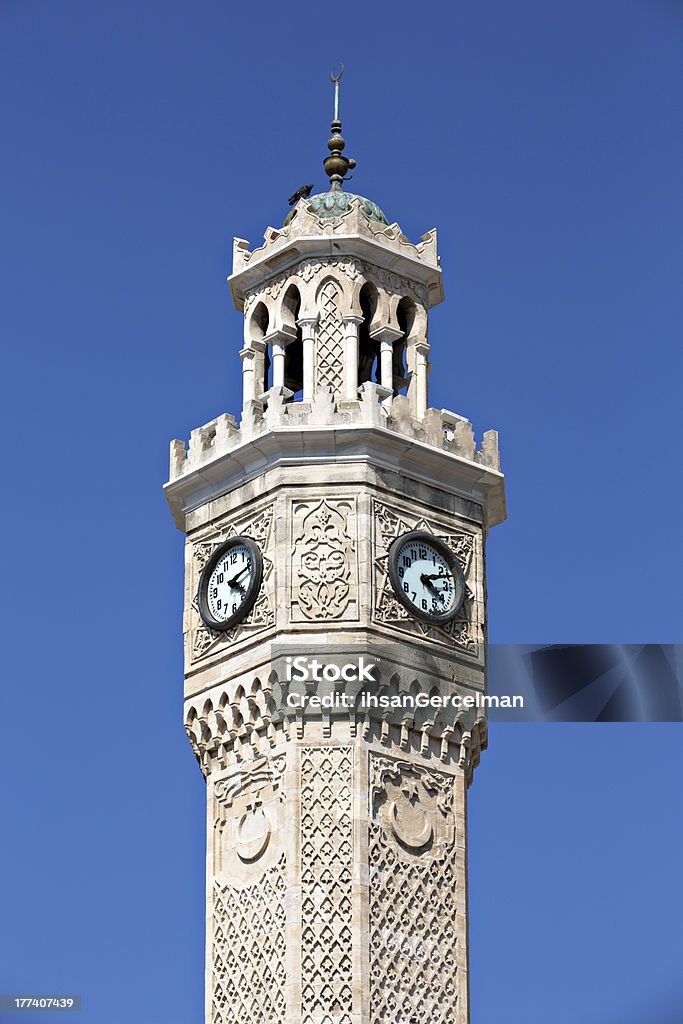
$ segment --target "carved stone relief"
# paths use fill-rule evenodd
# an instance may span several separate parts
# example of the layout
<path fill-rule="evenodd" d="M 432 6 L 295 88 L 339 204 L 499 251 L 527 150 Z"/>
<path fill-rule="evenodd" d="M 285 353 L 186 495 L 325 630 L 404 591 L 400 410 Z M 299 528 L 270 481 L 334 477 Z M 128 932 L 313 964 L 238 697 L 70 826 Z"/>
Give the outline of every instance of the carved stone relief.
<path fill-rule="evenodd" d="M 266 629 L 275 623 L 272 538 L 273 506 L 270 505 L 249 517 L 238 519 L 225 526 L 213 540 L 197 542 L 193 547 L 191 622 L 188 638 L 190 646 L 190 660 L 195 661 L 235 641 Z M 211 630 L 201 620 L 198 607 L 197 592 L 201 571 L 214 550 L 229 537 L 237 535 L 250 537 L 258 543 L 263 557 L 263 581 L 260 593 L 250 613 L 232 629 L 224 632 Z"/>
<path fill-rule="evenodd" d="M 412 1021 L 428 1021 L 432 1024 L 459 1023 L 456 948 L 459 933 L 457 885 L 453 778 L 402 761 L 371 755 L 369 844 L 370 878 L 369 894 L 370 986 L 370 1024 L 408 1024 Z"/>
<path fill-rule="evenodd" d="M 336 259 L 307 260 L 294 267 L 271 278 L 265 285 L 261 285 L 253 291 L 246 293 L 244 303 L 245 315 L 257 301 L 276 300 L 288 284 L 298 278 L 305 283 L 332 271 L 342 273 L 352 282 L 360 278 L 371 280 L 389 292 L 398 295 L 411 297 L 423 305 L 427 304 L 428 294 L 425 286 L 394 273 L 369 265 L 351 257 L 343 257 Z"/>
<path fill-rule="evenodd" d="M 213 879 L 211 1024 L 252 1024 L 257 1020 L 263 1024 L 284 1024 L 286 1008 L 286 907 L 285 856 L 284 852 L 278 861 L 252 883 L 238 890 Z"/>
<path fill-rule="evenodd" d="M 309 747 L 301 750 L 301 887 L 302 909 L 302 1024 L 351 1024 L 353 1009 L 352 917 L 352 865 L 353 843 L 352 782 L 352 750 L 347 747 Z"/>
<path fill-rule="evenodd" d="M 374 593 L 373 616 L 375 621 L 392 626 L 405 632 L 461 647 L 469 653 L 476 654 L 478 645 L 483 642 L 483 625 L 479 620 L 473 585 L 476 572 L 475 555 L 475 539 L 473 534 L 448 532 L 431 520 L 396 511 L 382 502 L 375 500 L 373 504 L 374 537 L 373 588 Z M 402 534 L 414 529 L 424 529 L 445 541 L 458 557 L 464 572 L 466 583 L 466 597 L 460 612 L 453 622 L 443 625 L 430 624 L 413 617 L 396 598 L 388 574 L 388 550 L 393 540 Z"/>
<path fill-rule="evenodd" d="M 319 621 L 353 619 L 357 617 L 357 556 L 355 499 L 322 499 L 293 502 L 292 575 L 292 603 L 291 612 L 293 621 Z"/>
<path fill-rule="evenodd" d="M 247 763 L 215 783 L 213 791 L 214 807 L 213 863 L 215 876 L 239 887 L 259 875 L 279 856 L 279 832 L 283 824 L 284 797 L 282 783 L 285 766 L 285 753 L 273 758 L 262 757 Z"/>
<path fill-rule="evenodd" d="M 341 306 L 342 292 L 337 283 L 332 278 L 323 283 L 318 299 L 319 309 L 319 319 L 315 347 L 315 388 L 329 387 L 333 392 L 339 391 L 343 385 L 344 351 L 344 329 Z"/>
<path fill-rule="evenodd" d="M 213 823 L 212 1002 L 212 1021 L 216 1024 L 251 1024 L 257 1019 L 268 1024 L 282 1024 L 285 1012 L 286 885 L 285 878 L 286 856 L 281 836 L 284 818 L 283 782 L 285 753 L 272 758 L 263 757 L 247 763 L 215 783 L 213 790 Z"/>

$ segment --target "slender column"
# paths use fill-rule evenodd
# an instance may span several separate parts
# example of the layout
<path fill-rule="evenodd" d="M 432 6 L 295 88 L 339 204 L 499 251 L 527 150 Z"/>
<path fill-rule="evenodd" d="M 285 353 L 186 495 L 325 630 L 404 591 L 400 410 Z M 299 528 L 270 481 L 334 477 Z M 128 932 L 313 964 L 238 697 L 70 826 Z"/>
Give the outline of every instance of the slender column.
<path fill-rule="evenodd" d="M 255 351 L 251 348 L 243 348 L 239 354 L 242 361 L 243 387 L 243 410 L 247 408 L 248 403 L 255 399 L 255 384 L 254 369 Z"/>
<path fill-rule="evenodd" d="M 382 386 L 391 389 L 393 384 L 393 344 L 392 340 L 385 337 L 380 341 L 380 381 Z"/>
<path fill-rule="evenodd" d="M 428 405 L 428 358 L 430 349 L 428 343 L 422 342 L 415 345 L 415 363 L 416 377 L 415 414 L 417 419 L 423 419 L 426 413 Z"/>
<path fill-rule="evenodd" d="M 343 318 L 345 327 L 345 398 L 349 401 L 357 400 L 358 395 L 358 331 L 363 319 L 361 316 L 348 316 Z"/>
<path fill-rule="evenodd" d="M 283 387 L 285 375 L 285 341 L 284 336 L 280 335 L 271 342 L 272 362 L 272 379 L 273 387 Z"/>
<path fill-rule="evenodd" d="M 389 397 L 383 400 L 383 405 L 390 408 L 393 391 L 393 345 L 396 340 L 402 337 L 402 332 L 386 324 L 373 330 L 370 336 L 380 342 L 380 381 L 382 387 L 387 389 L 392 393 Z"/>
<path fill-rule="evenodd" d="M 316 317 L 299 319 L 298 324 L 302 332 L 303 354 L 303 401 L 311 401 L 313 397 L 314 381 L 314 342 Z"/>

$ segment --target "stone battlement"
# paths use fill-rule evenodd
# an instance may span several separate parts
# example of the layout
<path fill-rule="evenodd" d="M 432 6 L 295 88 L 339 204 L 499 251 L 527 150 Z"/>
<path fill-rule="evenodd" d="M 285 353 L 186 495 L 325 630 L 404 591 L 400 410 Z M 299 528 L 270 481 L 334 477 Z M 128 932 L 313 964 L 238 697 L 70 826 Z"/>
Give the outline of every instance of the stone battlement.
<path fill-rule="evenodd" d="M 471 423 L 463 417 L 447 410 L 429 409 L 421 421 L 411 415 L 408 398 L 400 395 L 390 400 L 387 390 L 376 384 L 367 382 L 359 388 L 359 399 L 355 401 L 338 400 L 329 388 L 319 389 L 311 402 L 294 402 L 286 388 L 273 388 L 247 406 L 239 425 L 233 416 L 225 414 L 192 431 L 188 448 L 183 440 L 172 440 L 170 448 L 170 482 L 175 481 L 187 474 L 199 469 L 248 441 L 273 430 L 312 428 L 382 428 L 453 454 L 483 467 L 499 472 L 500 464 L 497 430 L 489 430 L 484 433 L 481 446 L 477 448 Z"/>

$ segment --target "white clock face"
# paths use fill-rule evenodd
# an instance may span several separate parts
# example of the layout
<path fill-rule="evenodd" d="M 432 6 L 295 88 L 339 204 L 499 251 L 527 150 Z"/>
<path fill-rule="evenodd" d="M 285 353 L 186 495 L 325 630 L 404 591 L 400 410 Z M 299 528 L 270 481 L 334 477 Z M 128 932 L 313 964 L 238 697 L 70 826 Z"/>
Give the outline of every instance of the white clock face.
<path fill-rule="evenodd" d="M 206 591 L 206 604 L 211 617 L 218 622 L 224 622 L 238 614 L 250 591 L 255 569 L 252 553 L 245 543 L 237 542 L 220 557 L 209 576 Z"/>
<path fill-rule="evenodd" d="M 391 554 L 391 570 L 392 582 L 403 604 L 418 615 L 427 619 L 445 621 L 453 617 L 460 607 L 464 596 L 464 579 L 453 554 L 439 539 L 431 538 L 428 533 L 416 531 L 395 542 L 395 547 Z"/>

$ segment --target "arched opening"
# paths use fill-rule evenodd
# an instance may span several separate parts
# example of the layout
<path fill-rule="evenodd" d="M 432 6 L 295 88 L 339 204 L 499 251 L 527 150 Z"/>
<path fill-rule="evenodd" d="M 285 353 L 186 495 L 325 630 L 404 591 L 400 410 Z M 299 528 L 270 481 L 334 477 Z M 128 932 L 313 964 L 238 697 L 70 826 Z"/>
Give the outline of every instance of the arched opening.
<path fill-rule="evenodd" d="M 402 335 L 394 344 L 393 350 L 392 377 L 394 394 L 406 394 L 409 381 L 408 370 L 406 366 L 406 349 L 408 340 L 413 334 L 417 310 L 414 301 L 404 296 L 400 301 L 397 308 L 397 319 Z"/>
<path fill-rule="evenodd" d="M 267 333 L 269 324 L 269 315 L 267 307 L 263 302 L 259 302 L 254 309 L 251 317 L 250 332 L 251 341 L 262 341 Z"/>
<path fill-rule="evenodd" d="M 293 392 L 295 400 L 301 398 L 303 393 L 303 346 L 301 329 L 297 323 L 299 317 L 301 302 L 300 292 L 293 283 L 287 290 L 283 299 L 282 310 L 282 324 L 296 331 L 296 335 L 287 344 L 285 350 L 284 386 Z"/>
<path fill-rule="evenodd" d="M 379 343 L 370 337 L 370 328 L 376 313 L 378 302 L 378 295 L 377 290 L 371 282 L 366 282 L 360 292 L 359 299 L 363 320 L 359 326 L 358 341 L 358 382 L 359 386 L 368 381 L 380 382 L 379 349 Z"/>
<path fill-rule="evenodd" d="M 263 302 L 258 302 L 252 314 L 250 324 L 250 337 L 253 342 L 262 342 L 268 332 L 269 322 L 269 315 L 267 307 Z M 255 366 L 256 370 L 256 396 L 270 389 L 270 354 L 267 346 L 264 346 L 264 352 L 262 357 L 257 359 Z"/>

